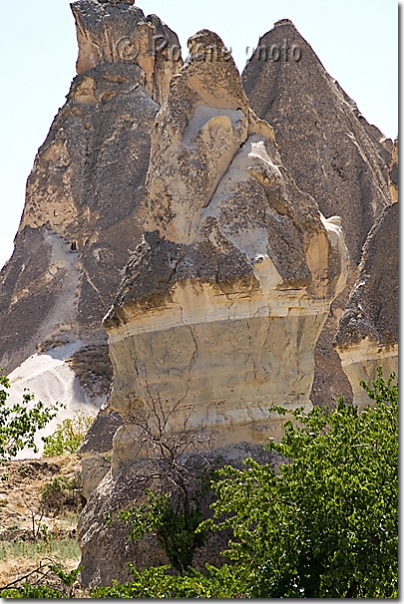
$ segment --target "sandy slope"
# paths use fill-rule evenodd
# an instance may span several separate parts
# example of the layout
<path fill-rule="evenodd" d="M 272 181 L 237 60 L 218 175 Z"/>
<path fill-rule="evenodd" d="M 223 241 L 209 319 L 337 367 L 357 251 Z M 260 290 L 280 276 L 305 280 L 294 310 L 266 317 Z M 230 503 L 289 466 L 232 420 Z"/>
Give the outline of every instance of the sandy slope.
<path fill-rule="evenodd" d="M 87 415 L 95 416 L 105 399 L 101 397 L 93 398 L 82 388 L 73 370 L 67 365 L 66 360 L 80 348 L 81 342 L 58 347 L 43 354 L 36 354 L 30 357 L 9 375 L 11 385 L 9 403 L 20 402 L 25 388 L 35 395 L 36 401 L 40 400 L 45 404 L 63 403 L 67 408 L 60 410 L 58 415 L 47 427 L 37 435 L 36 442 L 41 452 L 43 443 L 41 437 L 52 433 L 58 424 L 68 417 L 72 418 L 79 409 Z M 24 452 L 19 455 L 20 458 L 35 456 L 30 452 Z"/>

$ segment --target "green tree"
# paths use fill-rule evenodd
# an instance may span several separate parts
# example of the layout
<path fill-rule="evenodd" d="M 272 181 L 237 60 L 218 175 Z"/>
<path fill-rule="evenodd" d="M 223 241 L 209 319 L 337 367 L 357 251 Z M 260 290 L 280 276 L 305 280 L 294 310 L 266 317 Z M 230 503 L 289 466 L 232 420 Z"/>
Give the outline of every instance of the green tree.
<path fill-rule="evenodd" d="M 85 415 L 83 411 L 79 409 L 74 418 L 67 418 L 60 424 L 58 424 L 56 430 L 49 436 L 41 438 L 45 442 L 43 455 L 44 457 L 57 456 L 67 453 L 72 454 L 76 452 L 82 443 L 94 419 L 92 416 Z"/>
<path fill-rule="evenodd" d="M 213 506 L 216 521 L 209 521 L 214 530 L 232 529 L 234 537 L 226 554 L 232 559 L 250 565 L 253 579 L 247 589 L 248 597 L 362 598 L 397 598 L 398 552 L 398 387 L 393 373 L 386 384 L 380 368 L 378 378 L 371 387 L 362 383 L 375 405 L 366 407 L 360 415 L 356 407 L 347 405 L 340 399 L 334 411 L 315 408 L 306 417 L 300 409 L 294 413 L 294 419 L 285 423 L 285 434 L 280 444 L 271 443 L 270 448 L 287 459 L 276 475 L 268 465 L 261 466 L 249 458 L 243 471 L 228 467 L 221 471 L 221 479 L 214 487 L 219 499 Z"/>
<path fill-rule="evenodd" d="M 147 503 L 120 513 L 119 519 L 132 525 L 130 536 L 131 540 L 136 541 L 144 537 L 146 533 L 155 533 L 158 540 L 173 568 L 182 574 L 191 567 L 194 555 L 197 549 L 203 546 L 206 541 L 206 531 L 195 532 L 204 517 L 197 502 L 187 510 L 187 515 L 182 507 L 174 507 L 171 495 L 167 493 L 154 494 L 148 489 L 145 494 L 148 498 Z"/>
<path fill-rule="evenodd" d="M 22 403 L 16 403 L 12 405 L 8 405 L 7 401 L 9 394 L 10 383 L 8 378 L 4 375 L 0 375 L 0 462 L 1 464 L 17 456 L 18 452 L 26 448 L 30 449 L 37 453 L 38 449 L 35 443 L 35 436 L 38 430 L 43 429 L 57 414 L 58 408 L 53 405 L 46 408 L 42 402 L 34 403 L 35 399 L 34 395 L 25 390 Z"/>

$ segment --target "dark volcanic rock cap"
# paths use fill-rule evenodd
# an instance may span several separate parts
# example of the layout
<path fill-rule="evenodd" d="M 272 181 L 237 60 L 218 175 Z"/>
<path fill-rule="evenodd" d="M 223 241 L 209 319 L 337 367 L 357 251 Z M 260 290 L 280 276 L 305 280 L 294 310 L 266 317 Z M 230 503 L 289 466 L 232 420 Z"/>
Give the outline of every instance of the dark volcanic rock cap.
<path fill-rule="evenodd" d="M 385 138 L 377 128 L 368 124 L 355 104 L 327 72 L 310 46 L 288 19 L 277 21 L 274 28 L 262 37 L 254 54 L 244 70 L 242 80 L 253 110 L 273 126 L 283 162 L 292 175 L 300 189 L 312 195 L 326 218 L 333 215 L 341 215 L 344 234 L 353 266 L 360 262 L 362 247 L 371 228 L 385 206 L 391 202 L 388 187 L 388 165 L 390 161 L 390 153 L 382 142 Z"/>
<path fill-rule="evenodd" d="M 295 290 L 305 287 L 310 298 L 333 299 L 345 269 L 345 246 L 339 246 L 340 225 L 337 216 L 332 224 L 325 225 L 314 199 L 300 190 L 281 163 L 270 125 L 259 121 L 250 108 L 235 64 L 218 35 L 208 30 L 201 30 L 189 39 L 190 57 L 182 69 L 172 79 L 169 97 L 157 115 L 153 135 L 145 201 L 145 235 L 127 266 L 125 275 L 113 307 L 104 319 L 104 326 L 111 329 L 125 323 L 134 314 L 171 304 L 173 292 L 179 283 L 192 279 L 213 286 L 219 295 L 253 296 L 260 288 L 255 266 L 270 259 L 279 280 L 277 288 Z M 318 269 L 311 259 L 322 253 L 328 270 Z M 335 250 L 327 235 L 328 228 L 335 234 Z M 324 296 L 323 286 L 329 290 Z"/>
<path fill-rule="evenodd" d="M 398 211 L 398 204 L 394 204 L 385 210 L 382 216 L 372 230 L 364 247 L 360 275 L 351 294 L 348 306 L 341 319 L 339 328 L 335 341 L 336 346 L 341 350 L 347 348 L 367 338 L 376 343 L 385 346 L 392 346 L 398 342 L 398 226 L 399 222 Z"/>

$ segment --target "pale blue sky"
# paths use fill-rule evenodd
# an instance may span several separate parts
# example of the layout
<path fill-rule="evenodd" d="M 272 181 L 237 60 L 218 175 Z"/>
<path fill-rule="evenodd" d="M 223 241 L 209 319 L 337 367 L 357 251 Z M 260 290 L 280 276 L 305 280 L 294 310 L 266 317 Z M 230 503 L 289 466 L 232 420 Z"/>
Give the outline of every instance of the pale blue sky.
<path fill-rule="evenodd" d="M 398 129 L 397 102 L 398 87 L 397 74 L 398 65 L 397 4 L 394 0 L 234 0 L 205 0 L 201 2 L 185 2 L 181 0 L 136 0 L 146 14 L 156 13 L 178 34 L 184 48 L 188 37 L 201 28 L 215 30 L 232 50 L 241 71 L 246 61 L 246 47 L 255 47 L 260 36 L 273 27 L 274 22 L 282 18 L 290 18 L 318 55 L 328 71 L 357 103 L 359 109 L 370 122 L 376 124 L 388 137 L 395 138 Z M 67 0 L 19 0 L 15 2 L 0 0 L 0 21 L 2 28 L 0 40 L 0 59 L 2 86 L 0 99 L 0 203 L 2 234 L 0 241 L 0 268 L 13 251 L 13 242 L 24 204 L 25 184 L 39 146 L 43 143 L 58 108 L 62 106 L 75 72 L 77 52 L 74 23 Z"/>

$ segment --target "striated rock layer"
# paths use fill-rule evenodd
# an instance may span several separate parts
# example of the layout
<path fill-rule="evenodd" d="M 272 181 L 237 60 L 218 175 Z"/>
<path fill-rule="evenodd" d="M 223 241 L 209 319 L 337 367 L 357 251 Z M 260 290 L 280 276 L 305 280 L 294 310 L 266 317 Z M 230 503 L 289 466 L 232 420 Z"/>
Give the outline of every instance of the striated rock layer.
<path fill-rule="evenodd" d="M 111 568 L 125 565 L 124 547 L 115 548 L 118 528 L 104 526 L 100 517 L 101 510 L 115 510 L 134 501 L 134 492 L 126 486 L 129 478 L 139 488 L 144 464 L 157 463 L 162 450 L 180 451 L 182 460 L 193 452 L 219 451 L 224 458 L 239 445 L 259 446 L 270 436 L 278 438 L 281 432 L 279 416 L 267 412 L 270 405 L 280 405 L 290 411 L 301 405 L 309 410 L 314 370 L 313 350 L 334 298 L 346 286 L 347 254 L 338 217 L 324 218 L 312 197 L 300 191 L 281 161 L 271 126 L 251 112 L 236 66 L 217 35 L 204 29 L 189 40 L 190 59 L 172 81 L 169 98 L 156 116 L 147 183 L 145 235 L 129 261 L 116 301 L 103 322 L 109 334 L 110 355 L 114 368 L 114 384 L 109 406 L 125 420 L 113 439 L 112 469 L 91 496 L 79 525 L 84 581 L 88 584 L 112 580 Z M 144 565 L 145 545 L 126 545 L 137 566 Z M 207 51 L 214 47 L 220 60 L 211 61 Z"/>
<path fill-rule="evenodd" d="M 391 203 L 388 174 L 393 143 L 362 116 L 355 103 L 327 72 L 310 46 L 287 18 L 280 21 L 260 39 L 257 48 L 241 77 L 253 111 L 273 125 L 282 161 L 301 190 L 313 196 L 324 216 L 340 215 L 351 264 L 347 286 L 333 304 L 330 316 L 317 344 L 315 355 L 316 364 L 315 379 L 311 398 L 315 404 L 330 404 L 343 393 L 348 401 L 352 398 L 350 386 L 342 370 L 339 358 L 332 346 L 332 341 L 337 330 L 339 321 L 357 277 L 357 268 L 368 233 L 385 207 Z"/>
<path fill-rule="evenodd" d="M 347 308 L 342 316 L 335 341 L 335 345 L 341 359 L 343 368 L 350 381 L 354 394 L 354 401 L 360 408 L 371 402 L 366 393 L 358 383 L 363 380 L 369 383 L 377 378 L 376 368 L 382 366 L 384 378 L 387 380 L 391 372 L 398 373 L 398 255 L 399 250 L 398 227 L 399 223 L 398 204 L 396 203 L 386 209 L 381 217 L 371 231 L 364 247 L 359 277 L 351 294 Z"/>
<path fill-rule="evenodd" d="M 155 16 L 147 17 L 132 3 L 101 3 L 96 0 L 82 0 L 71 5 L 76 22 L 79 51 L 77 71 L 65 104 L 56 117 L 46 140 L 40 149 L 27 184 L 26 201 L 12 256 L 0 274 L 0 365 L 10 372 L 36 353 L 48 365 L 55 350 L 75 350 L 73 357 L 61 359 L 75 370 L 77 378 L 73 396 L 75 404 L 85 403 L 79 391 L 83 383 L 91 396 L 96 396 L 98 408 L 109 392 L 108 367 L 104 367 L 101 377 L 104 389 L 92 388 L 95 368 L 104 354 L 107 336 L 101 325 L 102 318 L 112 303 L 131 249 L 139 242 L 143 227 L 139 215 L 139 205 L 143 195 L 149 158 L 151 129 L 161 102 L 167 97 L 170 77 L 181 67 L 181 61 L 173 62 L 165 49 L 153 54 L 153 36 L 163 35 L 178 46 L 177 36 Z M 33 375 L 26 375 L 30 388 L 47 402 L 54 400 L 52 393 L 42 393 Z M 72 403 L 70 395 L 59 402 Z"/>

